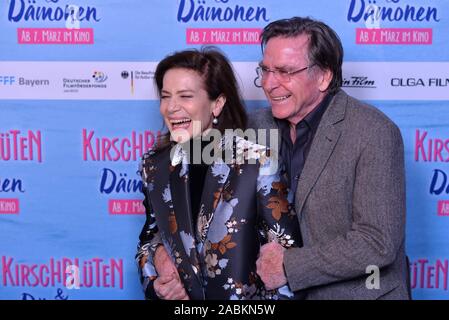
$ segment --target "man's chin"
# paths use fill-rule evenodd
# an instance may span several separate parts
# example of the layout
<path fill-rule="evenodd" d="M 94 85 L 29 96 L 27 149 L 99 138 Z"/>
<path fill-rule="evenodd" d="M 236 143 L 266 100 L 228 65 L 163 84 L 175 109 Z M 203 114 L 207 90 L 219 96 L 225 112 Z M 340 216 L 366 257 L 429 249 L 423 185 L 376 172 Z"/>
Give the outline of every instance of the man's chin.
<path fill-rule="evenodd" d="M 273 117 L 278 119 L 283 120 L 288 118 L 289 114 L 285 113 L 285 111 L 283 110 L 279 110 L 278 108 L 274 107 L 273 109 L 272 107 L 272 113 Z"/>

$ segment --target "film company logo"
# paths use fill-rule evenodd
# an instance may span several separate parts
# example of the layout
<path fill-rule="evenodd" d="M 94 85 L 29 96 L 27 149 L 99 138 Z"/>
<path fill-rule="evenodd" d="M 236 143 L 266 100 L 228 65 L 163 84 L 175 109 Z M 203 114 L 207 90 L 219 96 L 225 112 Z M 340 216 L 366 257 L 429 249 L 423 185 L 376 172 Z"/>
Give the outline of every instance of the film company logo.
<path fill-rule="evenodd" d="M 442 88 L 446 89 L 449 85 L 449 78 L 438 78 L 434 77 L 428 78 L 406 77 L 395 77 L 390 79 L 390 83 L 391 87 L 419 87 L 438 88 Z"/>
<path fill-rule="evenodd" d="M 15 84 L 16 82 L 16 77 L 11 75 L 0 75 L 0 86 L 11 86 Z"/>
<path fill-rule="evenodd" d="M 104 73 L 100 71 L 94 71 L 92 78 L 93 78 L 95 82 L 100 83 L 104 83 L 108 78 L 108 76 Z"/>
<path fill-rule="evenodd" d="M 15 86 L 30 87 L 34 88 L 35 87 L 50 86 L 50 80 L 46 79 L 34 79 L 26 78 L 21 76 L 5 75 L 0 75 L 0 86 L 5 86 L 3 87 L 11 86 Z"/>
<path fill-rule="evenodd" d="M 107 82 L 108 76 L 104 72 L 96 70 L 92 72 L 90 77 L 77 77 L 69 78 L 64 77 L 62 80 L 62 85 L 64 93 L 77 93 L 81 91 L 90 90 L 103 90 L 108 88 Z"/>
<path fill-rule="evenodd" d="M 354 88 L 369 89 L 373 89 L 377 88 L 375 80 L 368 79 L 370 78 L 366 76 L 352 76 L 350 77 L 344 77 L 342 84 L 342 87 L 347 88 Z"/>
<path fill-rule="evenodd" d="M 46 79 L 28 79 L 21 77 L 18 80 L 18 85 L 21 86 L 29 87 L 33 87 L 50 86 L 50 80 Z"/>

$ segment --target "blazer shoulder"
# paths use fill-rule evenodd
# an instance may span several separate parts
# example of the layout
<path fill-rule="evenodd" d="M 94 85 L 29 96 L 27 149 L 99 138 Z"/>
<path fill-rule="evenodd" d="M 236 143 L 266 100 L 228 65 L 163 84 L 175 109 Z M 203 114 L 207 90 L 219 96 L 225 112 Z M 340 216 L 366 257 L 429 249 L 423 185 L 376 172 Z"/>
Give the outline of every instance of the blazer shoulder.
<path fill-rule="evenodd" d="M 385 131 L 395 131 L 400 132 L 399 128 L 395 122 L 390 118 L 378 108 L 372 105 L 363 102 L 348 95 L 347 102 L 347 115 L 351 123 L 351 127 L 355 130 L 359 129 L 373 134 L 379 134 Z"/>
<path fill-rule="evenodd" d="M 141 164 L 140 162 L 141 167 L 144 167 L 154 162 L 156 156 L 159 152 L 155 150 L 153 148 L 148 150 L 142 155 L 141 160 Z"/>
<path fill-rule="evenodd" d="M 171 147 L 171 144 L 160 149 L 158 148 L 152 148 L 148 150 L 142 155 L 141 160 L 143 162 L 150 162 L 159 161 L 163 158 L 168 154 Z"/>
<path fill-rule="evenodd" d="M 152 175 L 154 175 L 156 166 L 160 164 L 165 157 L 164 156 L 168 153 L 169 155 L 169 148 L 165 148 L 161 150 L 150 149 L 143 154 L 140 161 L 138 173 L 140 174 L 144 182 L 149 181 Z"/>

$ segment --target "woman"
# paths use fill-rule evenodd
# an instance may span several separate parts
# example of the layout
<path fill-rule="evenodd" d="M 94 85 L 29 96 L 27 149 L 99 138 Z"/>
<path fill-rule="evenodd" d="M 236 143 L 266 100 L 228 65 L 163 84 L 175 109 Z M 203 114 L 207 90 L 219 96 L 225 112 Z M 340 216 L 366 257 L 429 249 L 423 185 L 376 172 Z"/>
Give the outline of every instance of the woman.
<path fill-rule="evenodd" d="M 274 299 L 293 296 L 287 287 L 270 291 L 265 290 L 256 272 L 256 261 L 261 243 L 277 241 L 287 247 L 295 246 L 300 238 L 296 218 L 289 214 L 286 190 L 277 170 L 273 170 L 275 163 L 266 148 L 224 131 L 228 129 L 245 129 L 247 119 L 233 71 L 227 59 L 215 49 L 207 48 L 200 51 L 192 50 L 179 52 L 167 57 L 159 63 L 155 73 L 155 80 L 160 98 L 160 112 L 169 131 L 158 143 L 158 147 L 144 155 L 141 169 L 147 219 L 141 234 L 136 258 L 147 298 L 178 299 Z M 154 253 L 157 249 L 157 254 L 168 254 L 173 262 L 172 267 L 156 271 L 153 264 Z M 208 145 L 210 137 L 216 138 Z"/>

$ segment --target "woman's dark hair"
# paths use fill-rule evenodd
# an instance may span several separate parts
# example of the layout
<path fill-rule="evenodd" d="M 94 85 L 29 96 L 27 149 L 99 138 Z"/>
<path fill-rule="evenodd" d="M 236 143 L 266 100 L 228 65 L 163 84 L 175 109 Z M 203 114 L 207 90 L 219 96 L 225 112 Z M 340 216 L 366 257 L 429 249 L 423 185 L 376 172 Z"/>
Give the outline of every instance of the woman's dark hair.
<path fill-rule="evenodd" d="M 309 65 L 315 65 L 324 70 L 331 70 L 333 77 L 328 89 L 330 94 L 335 94 L 342 85 L 342 65 L 344 52 L 340 39 L 333 29 L 321 21 L 314 20 L 308 17 L 295 17 L 288 19 L 284 19 L 275 21 L 267 25 L 263 30 L 261 36 L 262 51 L 271 38 L 279 37 L 290 38 L 305 34 L 309 37 L 309 44 L 308 53 Z"/>
<path fill-rule="evenodd" d="M 216 47 L 204 47 L 200 50 L 192 49 L 173 53 L 160 61 L 156 69 L 154 79 L 160 97 L 163 86 L 163 79 L 167 71 L 177 68 L 196 71 L 202 78 L 204 82 L 204 87 L 208 94 L 208 98 L 213 101 L 222 95 L 226 98 L 225 104 L 218 118 L 218 124 L 214 127 L 224 134 L 225 129 L 246 129 L 247 121 L 247 116 L 234 72 L 228 59 Z M 165 148 L 169 144 L 170 132 L 159 139 L 156 150 Z"/>

